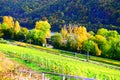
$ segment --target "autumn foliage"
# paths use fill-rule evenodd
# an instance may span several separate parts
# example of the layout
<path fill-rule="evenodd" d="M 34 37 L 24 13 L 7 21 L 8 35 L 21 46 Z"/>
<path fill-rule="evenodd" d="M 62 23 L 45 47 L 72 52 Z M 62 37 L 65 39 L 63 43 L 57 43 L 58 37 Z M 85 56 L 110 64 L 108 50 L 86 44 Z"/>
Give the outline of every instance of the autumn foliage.
<path fill-rule="evenodd" d="M 48 21 L 46 17 L 43 17 L 42 20 L 36 22 L 35 24 L 35 28 L 34 28 L 30 30 L 26 29 L 28 28 L 22 27 L 21 27 L 19 22 L 15 20 L 10 16 L 3 16 L 3 21 L 0 25 L 0 37 L 3 37 L 5 39 L 13 39 L 15 40 L 27 42 L 35 44 L 42 45 L 43 43 L 46 44 L 46 38 L 48 38 L 52 35 L 50 35 L 51 31 L 50 30 L 51 26 Z"/>
<path fill-rule="evenodd" d="M 99 29 L 97 33 L 96 34 L 93 32 L 92 31 L 88 32 L 87 33 L 87 29 L 83 26 L 76 27 L 76 26 L 71 27 L 70 25 L 70 27 L 66 27 L 62 28 L 60 33 L 58 34 L 53 35 L 52 38 L 55 37 L 56 37 L 57 40 L 58 38 L 59 37 L 55 35 L 57 35 L 61 36 L 60 40 L 59 41 L 54 39 L 53 41 L 52 39 L 53 47 L 56 43 L 56 45 L 59 43 L 60 44 L 59 47 L 57 46 L 54 47 L 57 48 L 58 48 L 66 50 L 71 51 L 77 52 L 81 52 L 86 54 L 86 52 L 89 52 L 91 56 L 92 55 L 93 55 L 105 57 L 119 60 L 119 57 L 120 53 L 119 55 L 120 51 L 119 53 L 120 49 L 119 47 L 120 41 L 120 36 L 118 32 L 114 30 L 108 30 L 103 28 Z M 90 43 L 91 41 L 91 45 Z"/>

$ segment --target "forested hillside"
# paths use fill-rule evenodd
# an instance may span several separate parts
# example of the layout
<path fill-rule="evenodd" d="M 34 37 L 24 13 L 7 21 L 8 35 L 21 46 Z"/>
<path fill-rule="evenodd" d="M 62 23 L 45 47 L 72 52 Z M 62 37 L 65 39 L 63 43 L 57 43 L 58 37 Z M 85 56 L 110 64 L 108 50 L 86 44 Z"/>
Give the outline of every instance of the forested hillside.
<path fill-rule="evenodd" d="M 32 28 L 34 27 L 35 22 L 39 20 L 42 16 L 46 16 L 49 20 L 49 22 L 53 25 L 52 30 L 58 30 L 60 27 L 60 25 L 69 24 L 85 25 L 88 29 L 88 30 L 92 30 L 95 31 L 99 28 L 104 27 L 110 29 L 115 29 L 119 31 L 120 29 L 119 24 L 120 26 L 120 1 L 118 0 L 1 0 L 0 3 L 0 16 L 9 15 L 15 17 L 19 22 L 20 20 L 21 25 L 25 27 Z M 2 17 L 1 20 L 2 22 Z"/>

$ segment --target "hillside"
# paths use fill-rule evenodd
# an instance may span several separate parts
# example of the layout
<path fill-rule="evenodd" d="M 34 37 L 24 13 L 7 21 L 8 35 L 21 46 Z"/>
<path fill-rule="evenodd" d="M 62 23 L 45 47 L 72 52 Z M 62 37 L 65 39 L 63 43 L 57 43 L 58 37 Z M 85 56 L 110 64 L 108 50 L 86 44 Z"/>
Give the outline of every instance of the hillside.
<path fill-rule="evenodd" d="M 1 12 L 0 10 L 0 16 L 6 15 L 10 15 L 14 17 L 20 21 L 22 26 L 24 26 L 30 28 L 34 27 L 34 25 L 35 21 L 39 20 L 43 16 L 47 16 L 47 17 L 52 25 L 52 31 L 55 31 L 59 29 L 59 25 L 70 24 L 70 23 L 73 24 L 84 25 L 89 29 L 87 30 L 92 30 L 96 31 L 98 28 L 103 27 L 110 29 L 115 29 L 119 31 L 120 29 L 119 24 L 120 26 L 120 9 L 119 4 L 120 6 L 120 1 L 118 0 L 43 0 L 11 0 L 1 0 L 0 3 Z M 116 26 L 111 26 L 114 25 Z M 110 25 L 111 24 L 113 25 Z"/>
<path fill-rule="evenodd" d="M 46 52 L 30 48 L 25 47 L 21 47 L 13 45 L 7 44 L 0 44 L 0 51 L 1 51 L 11 56 L 19 59 L 22 60 L 26 61 L 26 63 L 33 63 L 40 68 L 46 69 L 49 71 L 47 72 L 52 72 L 62 74 L 76 75 L 80 76 L 84 78 L 89 77 L 87 78 L 92 78 L 102 80 L 106 79 L 109 80 L 119 80 L 120 78 L 119 79 L 120 74 L 119 70 L 112 69 L 108 67 L 105 67 L 101 65 L 99 66 L 96 64 L 91 63 L 77 60 L 71 58 L 67 58 L 59 55 L 51 54 L 48 52 Z M 60 79 L 50 79 L 53 80 L 62 80 Z"/>

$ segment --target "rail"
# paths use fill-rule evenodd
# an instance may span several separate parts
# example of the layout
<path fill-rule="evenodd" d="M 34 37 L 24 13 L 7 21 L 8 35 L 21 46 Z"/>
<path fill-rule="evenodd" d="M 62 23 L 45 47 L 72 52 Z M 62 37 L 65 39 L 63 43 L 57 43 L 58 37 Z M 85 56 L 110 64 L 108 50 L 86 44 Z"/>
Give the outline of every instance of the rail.
<path fill-rule="evenodd" d="M 37 73 L 37 74 L 41 74 L 41 80 L 46 80 L 45 75 L 46 74 L 55 75 L 53 76 L 58 76 L 62 77 L 62 80 L 68 80 L 72 79 L 79 80 L 97 80 L 93 78 L 86 78 L 78 76 L 67 75 L 65 74 L 61 74 L 50 72 L 36 72 L 30 71 L 20 70 L 19 73 L 20 71 L 21 75 L 24 73 L 29 73 L 30 78 L 32 75 L 32 74 Z M 50 80 L 50 79 L 49 78 L 49 80 Z"/>

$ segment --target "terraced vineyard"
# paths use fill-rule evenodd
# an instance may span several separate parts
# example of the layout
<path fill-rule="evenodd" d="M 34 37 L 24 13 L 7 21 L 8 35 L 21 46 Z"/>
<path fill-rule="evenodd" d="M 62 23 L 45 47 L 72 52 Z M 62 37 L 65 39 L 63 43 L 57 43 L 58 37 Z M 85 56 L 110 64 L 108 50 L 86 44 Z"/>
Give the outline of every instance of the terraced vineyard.
<path fill-rule="evenodd" d="M 43 67 L 47 69 L 51 72 L 53 72 L 57 73 L 73 75 L 78 76 L 90 78 L 94 78 L 98 80 L 120 80 L 120 71 L 118 70 L 107 68 L 102 66 L 98 66 L 98 65 L 86 62 L 84 62 L 76 60 L 69 58 L 64 57 L 59 55 L 58 57 L 58 55 L 50 54 L 47 52 L 42 52 L 42 51 L 30 48 L 20 47 L 12 45 L 6 44 L 0 44 L 0 51 L 6 53 L 6 54 L 11 56 L 14 57 L 24 60 L 28 62 L 32 62 L 36 64 L 40 67 Z"/>
<path fill-rule="evenodd" d="M 51 48 L 39 46 L 35 45 L 22 42 L 14 41 L 16 42 L 12 42 L 13 45 L 17 45 L 23 47 L 29 47 L 44 51 L 45 52 L 47 52 L 58 55 L 61 55 L 65 57 L 69 57 L 77 59 L 85 60 L 86 59 L 86 55 L 77 53 L 75 55 L 75 52 L 72 52 L 61 50 Z M 119 70 L 120 62 L 120 61 L 110 59 L 106 58 L 99 57 L 93 56 L 90 55 L 90 59 L 91 61 L 95 61 L 96 63 L 96 61 L 105 64 L 103 63 L 108 64 L 110 64 L 113 68 L 113 66 L 118 68 Z"/>

